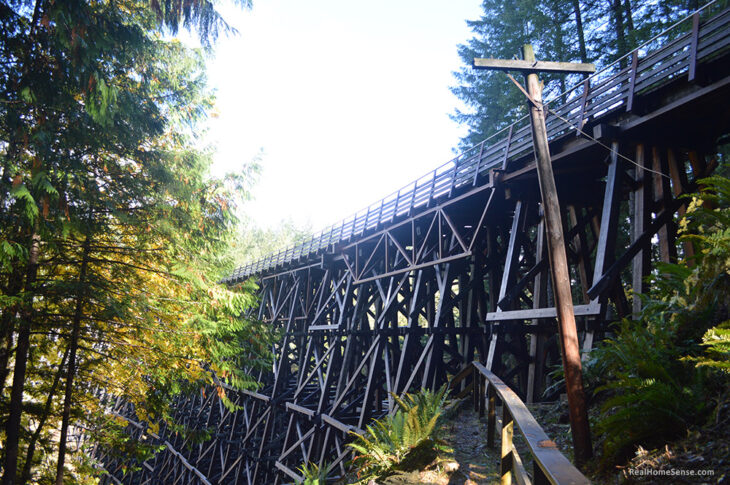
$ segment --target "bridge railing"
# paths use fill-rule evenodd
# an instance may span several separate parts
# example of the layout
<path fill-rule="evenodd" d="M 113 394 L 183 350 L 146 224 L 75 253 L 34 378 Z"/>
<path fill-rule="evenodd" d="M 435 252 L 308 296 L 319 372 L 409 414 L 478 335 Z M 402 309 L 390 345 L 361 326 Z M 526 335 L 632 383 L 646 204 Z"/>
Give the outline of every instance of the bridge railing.
<path fill-rule="evenodd" d="M 495 436 L 497 428 L 497 403 L 502 402 L 501 449 L 500 475 L 502 485 L 510 485 L 513 480 L 519 484 L 533 484 L 574 485 L 590 484 L 589 480 L 557 449 L 556 445 L 545 433 L 522 401 L 507 385 L 480 363 L 475 361 L 468 366 L 453 378 L 450 384 L 453 389 L 458 389 L 466 378 L 471 377 L 472 381 L 458 396 L 464 397 L 471 393 L 475 409 L 481 417 L 487 416 L 487 441 L 490 448 L 495 448 Z M 515 428 L 522 434 L 533 460 L 533 473 L 530 477 L 514 445 L 513 439 Z"/>
<path fill-rule="evenodd" d="M 730 49 L 730 9 L 725 8 L 728 2 L 716 0 L 628 54 L 546 103 L 549 109 L 546 118 L 548 139 L 552 142 L 573 133 L 580 135 L 580 130 L 611 113 L 633 111 L 636 107 L 638 98 L 684 76 L 690 81 L 694 80 L 701 62 L 705 62 Z M 238 268 L 225 282 L 234 282 L 316 254 L 357 237 L 368 231 L 381 227 L 421 209 L 434 205 L 457 190 L 483 183 L 490 171 L 496 168 L 506 169 L 514 162 L 529 157 L 532 152 L 531 128 L 527 116 L 519 120 L 415 181 L 366 208 L 312 236 L 309 240 Z M 706 16 L 716 13 L 721 6 L 726 9 L 703 21 Z M 549 106 L 563 103 L 553 109 Z"/>

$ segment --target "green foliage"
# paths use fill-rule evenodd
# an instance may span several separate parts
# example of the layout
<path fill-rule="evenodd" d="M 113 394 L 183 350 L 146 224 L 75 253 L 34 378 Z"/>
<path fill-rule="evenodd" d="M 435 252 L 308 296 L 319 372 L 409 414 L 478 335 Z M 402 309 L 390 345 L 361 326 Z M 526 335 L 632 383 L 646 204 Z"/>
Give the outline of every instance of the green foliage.
<path fill-rule="evenodd" d="M 303 481 L 296 481 L 296 485 L 325 485 L 330 467 L 326 462 L 321 466 L 312 462 L 307 463 L 298 468 L 304 479 Z"/>
<path fill-rule="evenodd" d="M 113 2 L 16 0 L 0 4 L 0 93 L 0 295 L 0 459 L 4 482 L 53 482 L 61 422 L 79 423 L 90 440 L 132 469 L 156 451 L 156 446 L 126 435 L 123 423 L 110 427 L 109 405 L 99 400 L 99 390 L 132 405 L 138 419 L 154 431 L 162 427 L 186 433 L 181 425 L 171 421 L 170 406 L 177 393 L 204 388 L 219 395 L 228 406 L 227 389 L 256 388 L 252 373 L 269 365 L 272 336 L 261 324 L 245 316 L 256 303 L 251 283 L 228 289 L 216 283 L 233 265 L 225 256 L 235 236 L 236 214 L 248 188 L 246 176 L 210 177 L 211 153 L 201 149 L 198 137 L 215 100 L 206 84 L 204 51 L 189 48 L 164 34 L 181 26 L 195 29 L 206 47 L 225 26 L 212 0 L 173 1 L 119 0 Z M 65 484 L 87 481 L 95 467 L 73 464 L 62 478 Z M 12 464 L 8 448 L 17 447 L 20 460 Z M 191 430 L 188 435 L 205 437 L 206 430 Z M 67 416 L 64 401 L 72 404 Z"/>
<path fill-rule="evenodd" d="M 615 338 L 604 341 L 592 354 L 588 372 L 602 377 L 608 382 L 597 391 L 608 391 L 609 397 L 602 405 L 603 416 L 596 429 L 604 438 L 602 460 L 607 461 L 620 459 L 630 454 L 636 444 L 650 445 L 677 436 L 707 411 L 705 400 L 701 398 L 704 390 L 704 380 L 701 372 L 677 358 L 689 350 L 676 347 L 673 333 L 665 327 L 648 325 L 644 322 L 623 321 Z"/>
<path fill-rule="evenodd" d="M 367 426 L 366 434 L 360 435 L 354 434 L 355 440 L 348 445 L 358 453 L 352 462 L 358 468 L 358 477 L 363 481 L 380 476 L 402 463 L 413 450 L 435 447 L 439 422 L 444 410 L 447 387 L 446 385 L 436 392 L 423 390 L 415 394 L 406 394 L 402 399 L 393 395 L 400 408 L 394 413 Z"/>
<path fill-rule="evenodd" d="M 714 368 L 726 374 L 730 374 L 730 321 L 726 321 L 708 330 L 703 337 L 703 344 L 706 348 L 706 352 L 704 356 L 695 359 L 698 366 L 706 366 Z"/>
<path fill-rule="evenodd" d="M 493 135 L 526 114 L 524 97 L 501 72 L 487 71 L 476 72 L 472 67 L 473 58 L 488 57 L 508 59 L 521 56 L 521 46 L 526 43 L 532 43 L 538 59 L 556 61 L 593 62 L 599 69 L 603 68 L 689 14 L 694 9 L 707 4 L 709 0 L 690 2 L 679 0 L 652 1 L 648 0 L 588 2 L 583 0 L 516 0 L 508 2 L 497 0 L 482 0 L 483 16 L 466 22 L 474 36 L 457 48 L 463 65 L 455 74 L 456 84 L 451 90 L 466 106 L 456 110 L 451 119 L 469 127 L 469 132 L 460 142 L 459 149 L 466 149 Z M 579 75 L 544 75 L 540 77 L 545 83 L 544 99 L 548 100 L 557 96 L 584 79 Z M 687 29 L 692 24 L 684 23 Z"/>
<path fill-rule="evenodd" d="M 730 349 L 730 234 L 727 223 L 730 219 L 730 179 L 716 176 L 698 181 L 702 187 L 701 193 L 693 195 L 685 217 L 680 223 L 682 240 L 694 243 L 695 255 L 692 261 L 658 265 L 658 271 L 650 277 L 652 291 L 646 298 L 638 321 L 623 321 L 612 339 L 608 339 L 592 352 L 586 370 L 587 378 L 606 382 L 597 391 L 605 391 L 607 396 L 602 408 L 603 415 L 596 430 L 604 437 L 603 463 L 610 466 L 631 454 L 637 445 L 651 446 L 680 435 L 694 424 L 701 424 L 712 410 L 713 402 L 711 397 L 720 395 L 729 383 Z"/>

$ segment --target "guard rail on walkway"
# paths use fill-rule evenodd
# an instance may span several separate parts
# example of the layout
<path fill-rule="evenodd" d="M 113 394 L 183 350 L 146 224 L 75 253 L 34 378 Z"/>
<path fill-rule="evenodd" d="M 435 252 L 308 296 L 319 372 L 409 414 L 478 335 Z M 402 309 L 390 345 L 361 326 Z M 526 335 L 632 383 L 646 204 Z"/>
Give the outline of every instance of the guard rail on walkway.
<path fill-rule="evenodd" d="M 488 446 L 494 448 L 495 442 L 497 401 L 502 402 L 501 453 L 500 473 L 502 485 L 510 485 L 513 479 L 520 485 L 534 484 L 571 485 L 581 485 L 591 483 L 557 448 L 554 442 L 549 438 L 522 401 L 507 385 L 480 363 L 474 361 L 453 378 L 450 385 L 453 390 L 463 387 L 458 396 L 464 397 L 472 393 L 475 410 L 479 412 L 480 418 L 487 414 L 487 432 Z M 515 425 L 525 440 L 533 459 L 533 471 L 531 478 L 527 471 L 513 443 L 513 436 Z M 462 382 L 471 375 L 472 379 L 468 386 L 463 386 Z"/>

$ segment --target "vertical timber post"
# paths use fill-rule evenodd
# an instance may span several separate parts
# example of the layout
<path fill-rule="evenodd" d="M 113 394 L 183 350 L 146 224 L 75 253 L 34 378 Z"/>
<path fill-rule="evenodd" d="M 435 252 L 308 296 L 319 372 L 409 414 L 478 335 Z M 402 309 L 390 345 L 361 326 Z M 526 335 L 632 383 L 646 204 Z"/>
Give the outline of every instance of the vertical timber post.
<path fill-rule="evenodd" d="M 531 96 L 530 113 L 533 140 L 537 161 L 536 165 L 545 218 L 549 260 L 551 269 L 555 299 L 569 408 L 569 412 L 576 462 L 583 465 L 592 455 L 591 440 L 582 380 L 582 370 L 578 338 L 573 307 L 569 272 L 557 191 L 550 157 L 542 95 L 542 86 L 535 71 L 526 75 L 527 92 Z M 523 48 L 523 60 L 536 62 L 532 45 L 526 44 Z"/>

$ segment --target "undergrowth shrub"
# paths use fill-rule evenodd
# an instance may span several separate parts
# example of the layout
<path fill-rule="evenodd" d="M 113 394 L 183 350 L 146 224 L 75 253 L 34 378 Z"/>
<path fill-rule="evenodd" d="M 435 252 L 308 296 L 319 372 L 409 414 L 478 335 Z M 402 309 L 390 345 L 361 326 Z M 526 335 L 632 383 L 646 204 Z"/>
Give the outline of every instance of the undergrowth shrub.
<path fill-rule="evenodd" d="M 437 435 L 446 399 L 447 386 L 445 385 L 436 392 L 423 390 L 415 394 L 405 394 L 403 398 L 393 395 L 399 407 L 395 413 L 375 421 L 366 427 L 366 432 L 362 435 L 354 434 L 354 441 L 348 445 L 357 453 L 352 463 L 357 469 L 358 478 L 363 482 L 383 475 L 402 464 L 415 453 L 428 454 L 438 448 L 438 439 Z"/>
<path fill-rule="evenodd" d="M 297 469 L 302 474 L 303 478 L 301 481 L 297 480 L 296 485 L 325 485 L 330 466 L 326 462 L 321 466 L 312 462 L 304 464 Z"/>
<path fill-rule="evenodd" d="M 728 385 L 730 374 L 730 246 L 730 179 L 717 176 L 700 180 L 702 192 L 693 196 L 685 216 L 680 222 L 681 240 L 693 242 L 695 259 L 674 264 L 661 264 L 650 278 L 650 292 L 643 300 L 643 308 L 637 321 L 625 320 L 615 329 L 616 336 L 605 341 L 592 352 L 586 367 L 586 379 L 598 379 L 604 384 L 595 389 L 605 396 L 597 429 L 603 440 L 602 464 L 606 466 L 616 464 L 629 456 L 638 445 L 653 446 L 686 432 L 689 426 L 703 423 Z"/>

